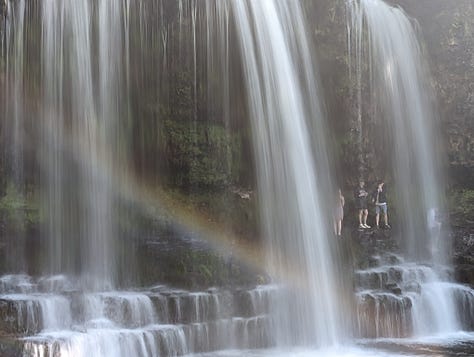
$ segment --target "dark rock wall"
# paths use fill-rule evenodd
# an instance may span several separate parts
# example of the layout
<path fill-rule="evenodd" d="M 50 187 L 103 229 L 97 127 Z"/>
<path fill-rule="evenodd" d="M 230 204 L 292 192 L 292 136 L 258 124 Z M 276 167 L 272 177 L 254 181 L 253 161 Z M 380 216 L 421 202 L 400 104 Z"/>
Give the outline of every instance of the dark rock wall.
<path fill-rule="evenodd" d="M 474 229 L 470 228 L 457 228 L 453 233 L 455 245 L 454 246 L 454 257 L 453 261 L 455 269 L 455 279 L 461 283 L 468 284 L 472 287 L 474 287 Z"/>

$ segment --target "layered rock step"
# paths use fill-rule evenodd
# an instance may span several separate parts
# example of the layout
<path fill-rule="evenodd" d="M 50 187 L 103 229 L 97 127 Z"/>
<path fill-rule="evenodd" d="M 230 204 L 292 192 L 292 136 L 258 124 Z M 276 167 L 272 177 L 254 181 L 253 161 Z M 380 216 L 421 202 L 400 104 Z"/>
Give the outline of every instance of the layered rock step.
<path fill-rule="evenodd" d="M 53 332 L 45 332 L 23 339 L 24 346 L 22 356 L 85 356 L 89 355 L 106 356 L 177 356 L 190 353 L 214 351 L 224 349 L 248 349 L 269 347 L 272 343 L 269 339 L 269 318 L 264 316 L 249 318 L 236 318 L 219 320 L 205 323 L 196 323 L 185 325 L 150 325 L 145 327 L 133 329 L 115 328 L 102 325 L 79 332 L 66 330 Z"/>
<path fill-rule="evenodd" d="M 356 328 L 358 337 L 366 338 L 393 337 L 397 338 L 410 336 L 413 332 L 412 309 L 412 301 L 410 297 L 406 296 L 401 296 L 390 293 L 374 291 L 361 291 L 356 294 L 357 308 L 357 324 Z"/>
<path fill-rule="evenodd" d="M 62 276 L 37 279 L 22 275 L 13 275 L 0 278 L 0 335 L 15 336 L 18 344 L 19 355 L 26 356 L 106 355 L 129 356 L 175 356 L 189 353 L 210 351 L 226 348 L 250 348 L 267 347 L 273 344 L 269 332 L 268 305 L 278 289 L 274 286 L 264 286 L 251 289 L 231 290 L 212 289 L 202 292 L 192 292 L 174 289 L 164 286 L 156 286 L 147 290 L 135 291 L 83 292 L 76 288 L 74 283 Z"/>
<path fill-rule="evenodd" d="M 437 317 L 444 312 L 449 315 L 448 309 L 453 305 L 455 311 L 452 311 L 460 322 L 459 330 L 472 330 L 474 318 L 474 290 L 467 286 L 450 282 L 451 271 L 446 268 L 437 268 L 436 270 L 429 266 L 410 263 L 405 263 L 402 258 L 394 254 L 389 255 L 372 257 L 372 268 L 356 271 L 354 277 L 356 296 L 356 333 L 359 338 L 398 338 L 412 336 L 420 333 L 429 332 Z"/>

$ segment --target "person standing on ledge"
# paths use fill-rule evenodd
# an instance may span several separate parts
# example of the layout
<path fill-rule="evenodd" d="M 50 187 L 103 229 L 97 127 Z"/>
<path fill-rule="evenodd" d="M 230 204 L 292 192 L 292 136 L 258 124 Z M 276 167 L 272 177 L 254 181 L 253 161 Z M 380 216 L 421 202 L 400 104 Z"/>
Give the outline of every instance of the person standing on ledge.
<path fill-rule="evenodd" d="M 375 204 L 376 222 L 376 228 L 378 229 L 379 227 L 380 213 L 383 212 L 384 221 L 385 225 L 385 228 L 389 229 L 391 228 L 388 222 L 387 205 L 386 192 L 384 189 L 384 182 L 380 181 L 377 186 L 377 188 L 373 195 L 373 200 Z"/>
<path fill-rule="evenodd" d="M 337 237 L 341 237 L 342 231 L 342 222 L 344 215 L 344 210 L 345 200 L 340 188 L 339 188 L 335 198 L 336 198 L 336 200 L 334 210 L 334 225 L 335 233 Z"/>
<path fill-rule="evenodd" d="M 368 193 L 365 189 L 365 182 L 361 180 L 359 183 L 359 188 L 355 190 L 355 195 L 356 205 L 358 209 L 359 213 L 358 218 L 359 216 L 359 228 L 362 229 L 370 228 L 371 227 L 367 225 L 368 209 Z"/>

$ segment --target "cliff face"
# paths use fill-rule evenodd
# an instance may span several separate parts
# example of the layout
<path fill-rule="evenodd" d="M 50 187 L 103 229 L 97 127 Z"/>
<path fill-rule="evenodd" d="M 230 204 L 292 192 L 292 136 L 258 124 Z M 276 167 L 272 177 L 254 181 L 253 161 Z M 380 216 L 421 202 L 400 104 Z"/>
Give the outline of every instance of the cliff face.
<path fill-rule="evenodd" d="M 436 91 L 438 96 L 439 110 L 443 124 L 446 139 L 449 162 L 452 172 L 452 179 L 463 187 L 474 188 L 474 50 L 472 44 L 474 40 L 474 3 L 468 0 L 455 2 L 455 7 L 451 2 L 422 0 L 413 5 L 413 9 L 408 3 L 406 8 L 408 13 L 418 19 L 430 58 Z"/>
<path fill-rule="evenodd" d="M 474 51 L 472 45 L 474 38 L 474 3 L 469 0 L 452 1 L 438 0 L 388 0 L 392 5 L 401 7 L 418 27 L 429 73 L 432 77 L 432 85 L 435 90 L 436 109 L 442 123 L 443 143 L 443 151 L 447 153 L 448 169 L 451 185 L 472 189 L 474 182 Z M 349 59 L 347 57 L 346 22 L 345 0 L 320 2 L 317 6 L 308 2 L 309 17 L 315 19 L 312 25 L 321 65 L 322 80 L 331 124 L 335 132 L 336 141 L 335 150 L 339 166 L 352 176 L 357 175 L 360 170 L 355 164 L 354 121 L 357 102 L 353 90 L 355 83 L 351 83 L 348 74 Z M 372 134 L 378 130 L 370 115 L 370 103 L 362 103 L 362 116 L 364 129 L 362 145 L 363 171 L 366 177 L 370 180 L 385 173 L 388 168 L 384 163 L 387 153 L 375 155 Z"/>
<path fill-rule="evenodd" d="M 158 15 L 164 19 L 170 43 L 169 58 L 162 62 L 169 67 L 164 69 L 158 84 L 144 81 L 143 87 L 148 89 L 145 94 L 134 96 L 135 106 L 135 115 L 143 118 L 133 131 L 146 138 L 150 127 L 159 117 L 160 121 L 167 120 L 168 125 L 162 125 L 154 131 L 169 138 L 167 148 L 157 147 L 153 139 L 144 146 L 159 151 L 165 162 L 166 170 L 172 175 L 184 176 L 179 182 L 200 185 L 221 185 L 227 182 L 250 184 L 253 180 L 242 173 L 253 169 L 252 165 L 247 165 L 240 161 L 248 161 L 251 156 L 245 112 L 232 111 L 232 134 L 238 129 L 237 135 L 227 136 L 223 127 L 224 109 L 210 107 L 207 86 L 213 85 L 209 79 L 216 75 L 206 72 L 208 51 L 204 42 L 195 50 L 197 64 L 192 61 L 192 29 L 189 18 L 178 23 L 176 2 L 163 0 L 164 7 Z M 418 22 L 437 96 L 438 111 L 443 124 L 444 143 L 453 180 L 462 187 L 472 187 L 474 180 L 474 52 L 472 45 L 474 38 L 474 3 L 470 0 L 387 0 L 394 5 L 402 7 L 408 15 Z M 379 161 L 373 151 L 373 133 L 378 130 L 369 115 L 363 115 L 365 127 L 361 153 L 354 149 L 354 141 L 357 135 L 355 126 L 356 97 L 348 73 L 345 0 L 323 1 L 301 0 L 306 9 L 320 62 L 321 79 L 334 140 L 334 149 L 340 170 L 356 174 L 361 170 L 371 179 L 386 171 L 384 153 Z M 191 131 L 180 130 L 184 123 L 197 121 L 205 128 L 218 126 L 218 130 L 204 130 L 201 150 L 204 156 L 211 151 L 219 153 L 217 161 L 234 163 L 232 168 L 203 166 L 203 171 L 216 173 L 211 177 L 205 177 L 193 168 L 201 165 L 201 158 L 189 154 L 195 147 L 188 148 L 185 144 L 189 142 L 199 142 L 188 137 L 201 135 L 190 123 Z M 4 32 L 7 0 L 0 0 L 0 46 L 4 46 Z M 240 95 L 232 98 L 236 108 L 244 107 L 245 97 Z M 196 37 L 206 37 L 200 29 L 205 27 L 206 20 L 203 16 L 197 29 Z M 136 160 L 140 166 L 148 168 L 153 165 L 142 157 Z M 231 62 L 236 78 L 229 78 L 237 83 L 239 62 Z M 215 150 L 215 144 L 209 137 L 224 143 L 221 150 Z M 159 73 L 160 69 L 153 67 L 153 63 L 144 62 L 151 71 Z M 370 112 L 370 103 L 363 103 L 363 114 Z M 3 73 L 4 59 L 0 57 L 0 83 Z M 358 154 L 362 154 L 364 166 L 357 165 Z M 177 147 L 186 159 L 176 159 Z M 194 80 L 202 81 L 202 85 L 196 87 Z M 139 53 L 141 49 L 132 47 L 133 53 Z M 0 92 L 6 87 L 0 84 Z M 217 102 L 222 98 L 215 98 L 213 102 Z"/>
<path fill-rule="evenodd" d="M 156 37 L 147 47 L 146 56 L 138 45 L 138 33 L 132 33 L 130 74 L 137 90 L 131 93 L 132 141 L 135 169 L 145 177 L 152 176 L 157 172 L 164 177 L 163 181 L 188 190 L 219 190 L 230 186 L 250 188 L 254 186 L 252 152 L 244 89 L 237 86 L 232 92 L 230 107 L 225 109 L 220 95 L 209 97 L 209 93 L 225 93 L 217 90 L 223 81 L 217 72 L 208 72 L 209 48 L 216 50 L 212 38 L 209 44 L 198 41 L 196 49 L 193 45 L 193 30 L 198 39 L 206 37 L 206 18 L 199 10 L 197 26 L 194 30 L 190 11 L 178 16 L 179 9 L 175 0 L 163 0 L 163 9 L 155 9 L 146 16 L 155 25 L 149 31 L 166 34 L 168 47 L 164 55 Z M 449 163 L 449 171 L 453 185 L 474 189 L 474 50 L 472 46 L 474 38 L 474 3 L 470 0 L 388 0 L 393 4 L 403 8 L 407 14 L 418 22 L 435 88 L 438 112 L 443 125 L 444 147 Z M 332 137 L 335 164 L 341 184 L 348 188 L 354 185 L 361 171 L 370 182 L 390 171 L 389 152 L 374 152 L 380 145 L 374 141 L 378 126 L 367 113 L 371 110 L 370 103 L 363 103 L 363 133 L 361 149 L 356 143 L 357 136 L 355 83 L 349 79 L 347 49 L 345 0 L 301 0 L 306 9 L 320 65 L 319 69 Z M 241 81 L 240 65 L 237 54 L 231 53 L 229 65 L 230 71 L 228 81 L 235 84 Z M 0 47 L 4 46 L 5 13 L 7 0 L 0 0 Z M 4 60 L 0 54 L 0 99 L 6 87 L 3 82 Z M 36 52 L 34 37 L 29 46 Z M 0 110 L 0 117 L 6 121 L 5 113 Z M 32 89 L 33 102 L 38 91 Z"/>

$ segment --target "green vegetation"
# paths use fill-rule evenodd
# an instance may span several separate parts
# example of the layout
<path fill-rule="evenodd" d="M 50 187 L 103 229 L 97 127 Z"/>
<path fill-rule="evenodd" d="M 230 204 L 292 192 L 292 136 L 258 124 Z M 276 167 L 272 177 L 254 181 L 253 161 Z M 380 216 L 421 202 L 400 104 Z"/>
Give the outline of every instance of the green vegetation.
<path fill-rule="evenodd" d="M 452 225 L 457 226 L 474 226 L 474 190 L 470 189 L 462 189 L 451 192 L 450 197 L 449 204 L 451 221 Z"/>
<path fill-rule="evenodd" d="M 170 190 L 168 193 L 172 200 L 177 203 L 188 211 L 203 218 L 224 230 L 232 232 L 236 235 L 243 239 L 254 239 L 258 234 L 258 225 L 257 204 L 255 194 L 248 192 L 241 192 L 237 188 L 231 189 L 226 188 L 221 190 L 198 190 L 198 192 L 189 192 L 185 193 L 180 190 Z M 242 198 L 242 195 L 248 195 L 248 198 Z"/>
<path fill-rule="evenodd" d="M 264 282 L 265 280 L 264 274 L 245 267 L 227 251 L 225 255 L 215 251 L 177 244 L 173 249 L 164 251 L 152 245 L 143 245 L 138 247 L 138 254 L 141 258 L 138 262 L 139 272 L 138 277 L 142 285 L 145 286 L 159 282 L 189 289 L 203 289 L 203 287 L 219 286 L 223 286 L 235 284 L 240 285 L 251 285 Z"/>
<path fill-rule="evenodd" d="M 0 200 L 0 216 L 3 222 L 5 223 L 7 230 L 15 232 L 25 232 L 28 228 L 38 224 L 40 220 L 39 210 L 36 201 L 33 197 L 33 194 L 22 194 L 13 183 L 7 183 L 5 194 Z"/>
<path fill-rule="evenodd" d="M 237 134 L 231 134 L 221 125 L 205 122 L 185 122 L 169 120 L 165 120 L 160 124 L 158 139 L 160 149 L 164 154 L 166 165 L 173 177 L 173 184 L 178 186 L 219 187 L 235 182 L 239 173 L 240 153 L 241 149 L 240 138 Z"/>

